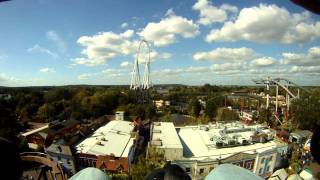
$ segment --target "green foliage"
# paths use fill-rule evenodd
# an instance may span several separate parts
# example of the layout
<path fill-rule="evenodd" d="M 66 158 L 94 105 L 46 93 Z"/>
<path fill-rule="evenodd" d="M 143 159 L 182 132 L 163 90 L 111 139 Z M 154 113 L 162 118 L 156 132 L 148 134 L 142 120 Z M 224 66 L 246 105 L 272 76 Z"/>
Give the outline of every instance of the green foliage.
<path fill-rule="evenodd" d="M 239 120 L 239 117 L 237 113 L 233 111 L 228 109 L 229 108 L 218 108 L 217 115 L 217 121 L 226 121 L 224 122 Z"/>
<path fill-rule="evenodd" d="M 259 116 L 258 121 L 259 123 L 263 123 L 267 122 L 270 117 L 269 118 L 269 114 L 270 114 L 268 109 L 265 109 L 263 108 L 259 110 Z"/>
<path fill-rule="evenodd" d="M 190 116 L 191 115 L 195 117 L 199 117 L 201 109 L 201 105 L 199 101 L 195 98 L 194 98 L 190 100 L 188 106 Z"/>
<path fill-rule="evenodd" d="M 148 157 L 146 158 L 142 156 L 140 156 L 137 163 L 133 165 L 131 171 L 131 175 L 133 180 L 139 180 L 143 179 L 150 173 L 155 169 L 163 167 L 166 161 L 165 162 L 164 154 L 160 151 L 152 147 L 150 148 L 148 148 Z"/>
<path fill-rule="evenodd" d="M 55 111 L 55 107 L 51 104 L 43 104 L 38 110 L 37 114 L 38 118 L 39 118 L 45 121 L 45 122 L 49 122 L 53 120 L 54 120 Z"/>
<path fill-rule="evenodd" d="M 161 119 L 162 122 L 172 122 L 171 117 L 171 113 L 169 112 L 165 114 Z"/>
<path fill-rule="evenodd" d="M 292 174 L 296 174 L 300 171 L 302 167 L 302 163 L 300 159 L 300 155 L 299 148 L 297 145 L 292 144 L 292 154 L 290 159 L 289 160 L 289 164 L 291 168 L 289 173 Z"/>
<path fill-rule="evenodd" d="M 215 99 L 210 99 L 206 102 L 206 106 L 204 111 L 205 113 L 209 118 L 210 119 L 211 119 L 216 116 L 216 112 L 218 108 L 218 104 L 217 106 Z"/>
<path fill-rule="evenodd" d="M 122 105 L 117 108 L 117 110 L 119 110 L 124 111 L 126 115 L 131 116 L 139 116 L 142 120 L 147 119 L 151 119 L 156 116 L 156 111 L 155 107 L 151 104 L 130 104 L 126 105 Z"/>
<path fill-rule="evenodd" d="M 111 179 L 114 180 L 128 180 L 129 178 L 127 174 L 122 173 L 120 174 L 114 174 L 110 175 Z"/>
<path fill-rule="evenodd" d="M 320 90 L 316 90 L 309 94 L 304 94 L 299 98 L 294 100 L 292 103 L 291 109 L 292 117 L 293 122 L 298 125 L 300 129 L 308 129 L 308 130 L 312 129 L 318 125 L 319 127 L 320 123 Z"/>
<path fill-rule="evenodd" d="M 198 123 L 201 124 L 208 124 L 210 122 L 210 118 L 207 116 L 203 114 L 201 115 L 196 119 L 198 119 Z"/>

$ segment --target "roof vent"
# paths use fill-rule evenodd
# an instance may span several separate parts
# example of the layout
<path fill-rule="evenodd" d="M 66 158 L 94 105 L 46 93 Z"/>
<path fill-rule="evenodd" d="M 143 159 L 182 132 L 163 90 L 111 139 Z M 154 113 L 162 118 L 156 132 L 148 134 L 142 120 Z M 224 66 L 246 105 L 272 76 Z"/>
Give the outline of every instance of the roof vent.
<path fill-rule="evenodd" d="M 100 141 L 99 141 L 95 144 L 102 146 L 103 146 L 102 142 Z"/>
<path fill-rule="evenodd" d="M 161 133 L 161 130 L 159 129 L 155 129 L 154 128 L 153 133 Z"/>

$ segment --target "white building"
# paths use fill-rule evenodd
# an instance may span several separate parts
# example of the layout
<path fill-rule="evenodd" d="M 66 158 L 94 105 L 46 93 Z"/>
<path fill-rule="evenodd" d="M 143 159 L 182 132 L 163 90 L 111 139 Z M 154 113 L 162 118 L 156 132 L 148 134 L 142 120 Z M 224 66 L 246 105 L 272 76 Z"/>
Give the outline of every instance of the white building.
<path fill-rule="evenodd" d="M 169 122 L 156 122 L 154 123 L 153 123 L 150 130 L 151 134 L 150 144 L 148 144 L 157 148 L 157 149 L 161 149 L 164 153 L 166 159 L 171 161 L 181 159 L 183 156 L 183 147 L 177 134 L 174 126 L 173 123 Z"/>
<path fill-rule="evenodd" d="M 155 100 L 153 101 L 156 107 L 156 108 L 160 108 L 170 106 L 170 101 L 166 100 L 161 100 L 163 99 L 159 100 Z"/>
<path fill-rule="evenodd" d="M 176 127 L 175 133 L 170 133 L 164 132 L 166 139 L 176 139 L 177 135 L 183 149 L 183 154 L 181 157 L 177 152 L 176 156 L 166 159 L 169 160 L 177 159 L 172 162 L 179 164 L 193 179 L 202 179 L 214 168 L 219 164 L 224 163 L 229 163 L 241 166 L 250 170 L 257 175 L 264 177 L 271 175 L 277 158 L 279 142 L 273 140 L 274 132 L 259 125 L 250 126 L 234 123 L 222 124 L 194 126 Z M 171 124 L 171 128 L 163 128 L 172 131 L 172 123 L 166 123 L 166 125 Z M 162 149 L 166 148 L 165 143 L 163 143 Z M 174 143 L 178 144 L 177 139 Z M 153 134 L 156 134 L 153 129 Z"/>
<path fill-rule="evenodd" d="M 98 156 L 101 155 L 112 155 L 116 157 L 128 157 L 128 153 L 130 148 L 133 144 L 134 137 L 130 136 L 134 126 L 132 122 L 118 120 L 114 120 L 96 130 L 94 133 L 75 146 L 77 153 L 89 154 Z"/>
<path fill-rule="evenodd" d="M 129 167 L 132 156 L 132 149 L 136 135 L 137 134 L 133 132 L 134 128 L 134 123 L 127 121 L 123 121 L 124 118 L 122 117 L 123 113 L 117 113 L 116 120 L 110 121 L 107 125 L 103 126 L 98 129 L 91 135 L 75 146 L 76 152 L 76 158 L 77 164 L 80 169 L 87 167 L 96 167 L 112 173 L 115 172 L 120 173 L 129 171 Z"/>

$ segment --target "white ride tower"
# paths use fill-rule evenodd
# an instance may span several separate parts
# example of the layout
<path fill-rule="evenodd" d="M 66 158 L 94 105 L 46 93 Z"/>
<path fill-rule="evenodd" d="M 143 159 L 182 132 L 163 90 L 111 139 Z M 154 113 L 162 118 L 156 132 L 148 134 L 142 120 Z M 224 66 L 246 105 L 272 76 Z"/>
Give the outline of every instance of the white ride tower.
<path fill-rule="evenodd" d="M 133 68 L 131 82 L 130 86 L 130 90 L 132 90 L 136 92 L 137 94 L 137 102 L 140 103 L 144 103 L 149 101 L 149 97 L 148 90 L 152 87 L 150 73 L 150 54 L 151 52 L 149 44 L 146 40 L 141 40 L 138 48 L 136 57 Z M 148 52 L 147 57 L 145 60 L 145 66 L 142 84 L 141 81 L 139 66 L 140 53 L 142 45 L 145 45 L 148 49 L 147 54 Z"/>

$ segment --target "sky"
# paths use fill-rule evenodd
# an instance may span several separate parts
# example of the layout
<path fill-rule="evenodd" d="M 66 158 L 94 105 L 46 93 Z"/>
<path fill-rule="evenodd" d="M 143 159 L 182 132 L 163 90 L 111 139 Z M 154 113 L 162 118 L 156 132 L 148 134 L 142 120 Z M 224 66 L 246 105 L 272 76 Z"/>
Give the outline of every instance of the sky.
<path fill-rule="evenodd" d="M 239 0 L 235 1 L 207 0 L 135 0 L 96 0 L 92 1 L 82 0 L 15 0 L 0 3 L 0 86 L 30 86 L 83 84 L 102 85 L 130 84 L 133 64 L 137 56 L 139 42 L 143 39 L 148 41 L 151 49 L 150 58 L 151 80 L 153 84 L 174 84 L 201 85 L 207 83 L 219 85 L 253 85 L 252 79 L 271 77 L 279 77 L 286 78 L 301 85 L 320 85 L 320 17 L 292 3 L 288 0 L 265 0 L 257 1 Z M 142 45 L 138 57 L 142 77 L 148 50 L 146 46 Z"/>

